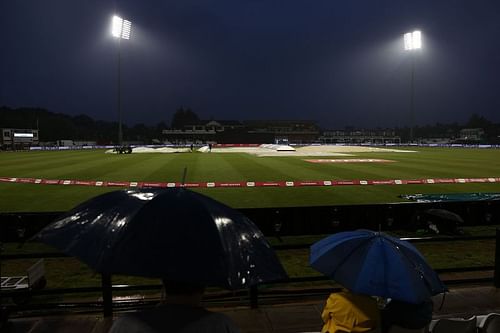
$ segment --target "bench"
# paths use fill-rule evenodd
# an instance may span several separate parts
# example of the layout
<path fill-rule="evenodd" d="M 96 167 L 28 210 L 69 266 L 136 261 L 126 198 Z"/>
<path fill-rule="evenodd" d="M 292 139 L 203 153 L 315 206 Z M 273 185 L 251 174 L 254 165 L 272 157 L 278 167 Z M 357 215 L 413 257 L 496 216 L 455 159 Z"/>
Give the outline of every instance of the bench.
<path fill-rule="evenodd" d="M 1 289 L 6 291 L 15 290 L 22 290 L 26 289 L 31 290 L 36 289 L 40 289 L 44 288 L 46 283 L 45 274 L 45 267 L 43 259 L 39 259 L 37 262 L 27 269 L 27 276 L 21 276 L 1 277 Z M 15 296 L 14 302 L 18 303 Z M 24 299 L 22 296 L 18 300 Z"/>

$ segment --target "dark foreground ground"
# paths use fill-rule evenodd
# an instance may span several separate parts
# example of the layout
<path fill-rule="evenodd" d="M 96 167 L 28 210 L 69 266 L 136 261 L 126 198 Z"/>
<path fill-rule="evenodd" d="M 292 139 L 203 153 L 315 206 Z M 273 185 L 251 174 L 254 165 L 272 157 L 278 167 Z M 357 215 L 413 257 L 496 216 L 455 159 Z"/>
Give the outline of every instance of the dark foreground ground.
<path fill-rule="evenodd" d="M 257 309 L 251 309 L 247 307 L 217 308 L 211 308 L 211 310 L 224 313 L 233 319 L 243 332 L 256 333 L 272 332 L 276 333 L 301 332 L 309 332 L 320 331 L 322 326 L 320 315 L 325 300 L 311 299 L 303 301 L 291 303 L 261 306 Z M 471 315 L 482 315 L 493 312 L 500 312 L 500 290 L 490 285 L 465 285 L 450 288 L 450 292 L 446 295 L 443 306 L 440 308 L 442 301 L 442 296 L 436 296 L 434 300 L 435 304 L 434 318 L 451 317 L 467 317 Z M 18 318 L 10 320 L 8 326 L 3 328 L 1 332 L 28 332 L 32 333 L 53 332 L 94 333 L 102 333 L 107 332 L 113 319 L 105 319 L 99 315 L 67 315 L 65 316 Z M 118 313 L 114 318 L 123 315 Z"/>

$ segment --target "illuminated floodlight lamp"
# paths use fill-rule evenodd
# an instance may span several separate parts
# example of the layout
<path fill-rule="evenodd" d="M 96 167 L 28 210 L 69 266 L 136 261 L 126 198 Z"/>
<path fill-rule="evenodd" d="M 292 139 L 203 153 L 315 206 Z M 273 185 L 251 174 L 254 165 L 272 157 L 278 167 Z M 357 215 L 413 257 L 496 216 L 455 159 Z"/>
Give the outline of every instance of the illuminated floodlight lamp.
<path fill-rule="evenodd" d="M 130 39 L 131 29 L 131 22 L 120 17 L 116 15 L 114 15 L 112 19 L 112 26 L 111 28 L 112 36 L 116 38 L 126 39 Z"/>
<path fill-rule="evenodd" d="M 412 32 L 406 33 L 404 35 L 404 49 L 406 50 L 410 50 L 421 49 L 422 47 L 421 32 L 417 30 Z"/>

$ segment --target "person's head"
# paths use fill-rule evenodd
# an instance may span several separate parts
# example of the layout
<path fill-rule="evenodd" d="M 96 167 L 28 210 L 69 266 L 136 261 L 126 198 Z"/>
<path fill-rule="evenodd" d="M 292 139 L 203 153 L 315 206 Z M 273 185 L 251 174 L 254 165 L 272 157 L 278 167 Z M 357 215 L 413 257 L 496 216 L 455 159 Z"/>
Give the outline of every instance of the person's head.
<path fill-rule="evenodd" d="M 199 294 L 203 294 L 205 290 L 205 285 L 190 282 L 180 281 L 169 280 L 164 278 L 162 280 L 166 295 L 186 295 Z"/>
<path fill-rule="evenodd" d="M 205 290 L 205 286 L 201 284 L 189 282 L 182 281 L 168 280 L 170 279 L 162 279 L 165 295 L 165 299 L 166 303 L 183 304 L 190 305 L 194 305 L 198 306 L 201 302 L 202 297 Z"/>

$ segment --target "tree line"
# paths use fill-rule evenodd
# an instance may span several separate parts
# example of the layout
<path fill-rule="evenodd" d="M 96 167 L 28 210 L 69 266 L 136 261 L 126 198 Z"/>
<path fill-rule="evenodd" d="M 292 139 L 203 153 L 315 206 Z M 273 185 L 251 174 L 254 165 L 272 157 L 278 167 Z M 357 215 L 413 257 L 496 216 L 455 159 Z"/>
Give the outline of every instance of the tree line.
<path fill-rule="evenodd" d="M 96 120 L 86 115 L 79 115 L 73 116 L 65 114 L 51 112 L 42 108 L 10 108 L 5 106 L 0 108 L 0 128 L 39 129 L 39 138 L 41 142 L 48 142 L 60 140 L 89 141 L 95 141 L 99 144 L 112 144 L 117 142 L 118 136 L 118 123 L 114 122 Z M 458 138 L 461 128 L 482 128 L 485 132 L 484 142 L 491 143 L 500 143 L 500 124 L 494 123 L 479 115 L 473 114 L 465 124 L 453 123 L 449 124 L 437 123 L 433 125 L 418 126 L 414 128 L 415 137 L 422 138 L 450 138 Z M 163 130 L 171 128 L 176 129 L 182 129 L 187 125 L 198 124 L 202 122 L 196 113 L 187 107 L 179 107 L 172 116 L 170 126 L 163 121 L 151 126 L 140 123 L 133 126 L 123 125 L 124 141 L 138 141 L 146 143 L 154 143 L 155 139 L 161 140 Z M 395 128 L 395 134 L 399 136 L 405 141 L 409 134 L 409 127 Z"/>
<path fill-rule="evenodd" d="M 60 113 L 56 113 L 40 108 L 18 108 L 0 107 L 0 128 L 39 129 L 39 140 L 42 142 L 51 142 L 59 140 L 90 141 L 95 141 L 99 144 L 115 144 L 118 140 L 118 123 L 100 120 L 96 120 L 86 115 L 81 115 L 73 116 Z M 163 121 L 153 126 L 149 126 L 144 124 L 137 124 L 131 127 L 123 124 L 123 131 L 125 140 L 151 142 L 155 139 L 161 138 L 161 132 L 168 127 Z"/>

